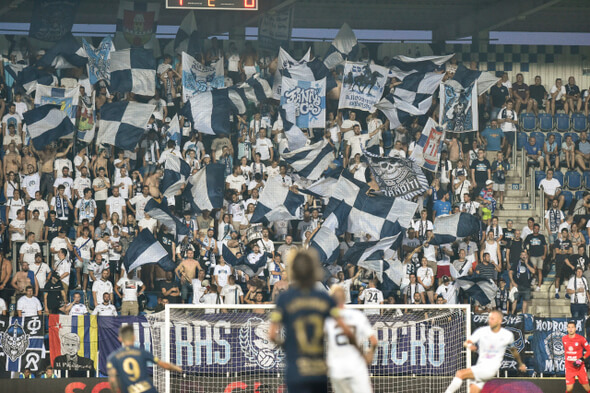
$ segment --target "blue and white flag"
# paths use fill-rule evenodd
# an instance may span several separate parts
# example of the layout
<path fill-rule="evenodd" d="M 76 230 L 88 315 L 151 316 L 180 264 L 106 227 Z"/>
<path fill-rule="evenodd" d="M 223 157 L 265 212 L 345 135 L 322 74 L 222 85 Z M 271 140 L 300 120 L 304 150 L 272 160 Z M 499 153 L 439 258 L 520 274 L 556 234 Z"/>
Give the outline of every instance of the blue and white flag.
<path fill-rule="evenodd" d="M 280 158 L 286 162 L 301 176 L 311 180 L 318 180 L 322 174 L 329 166 L 335 158 L 334 148 L 327 140 L 323 139 L 321 141 L 314 144 L 305 146 L 297 150 L 283 153 Z"/>
<path fill-rule="evenodd" d="M 489 73 L 484 73 L 480 71 L 467 69 L 464 65 L 459 65 L 452 79 L 446 81 L 440 90 L 440 110 L 439 115 L 440 123 L 444 130 L 455 132 L 464 132 L 475 131 L 479 129 L 478 100 L 478 96 L 486 91 L 495 84 L 498 78 Z"/>
<path fill-rule="evenodd" d="M 282 70 L 282 77 L 291 78 L 300 81 L 318 81 L 326 77 L 326 93 L 337 87 L 337 83 L 332 73 L 320 59 L 316 58 L 311 61 L 291 66 L 288 67 Z"/>
<path fill-rule="evenodd" d="M 122 34 L 130 46 L 135 47 L 142 47 L 152 40 L 156 33 L 159 16 L 160 6 L 160 2 L 154 2 L 132 1 L 121 0 L 119 3 L 116 31 Z"/>
<path fill-rule="evenodd" d="M 348 249 L 343 257 L 344 262 L 359 265 L 365 261 L 375 261 L 389 259 L 393 254 L 393 250 L 401 245 L 401 239 L 400 234 L 402 229 L 398 222 L 398 226 L 394 228 L 394 235 L 374 241 L 364 242 L 356 242 Z"/>
<path fill-rule="evenodd" d="M 324 128 L 326 115 L 326 78 L 316 81 L 309 81 L 297 80 L 286 77 L 282 77 L 282 88 L 281 105 L 294 105 L 296 120 L 296 125 L 301 128 Z"/>
<path fill-rule="evenodd" d="M 209 164 L 201 169 L 193 175 L 189 177 L 183 194 L 190 202 L 194 212 L 200 212 L 204 210 L 211 210 L 223 207 L 223 200 L 225 187 L 224 166 L 220 164 Z"/>
<path fill-rule="evenodd" d="M 291 57 L 290 54 L 281 47 L 279 49 L 277 69 L 275 72 L 274 77 L 272 89 L 272 98 L 276 100 L 280 100 L 281 96 L 282 78 L 282 70 L 295 65 L 302 64 L 306 63 L 311 60 L 311 48 L 309 48 L 305 55 L 299 60 L 296 60 Z"/>
<path fill-rule="evenodd" d="M 224 87 L 224 73 L 223 58 L 208 66 L 202 64 L 184 51 L 182 54 L 182 74 L 183 96 L 183 101 L 186 101 L 197 94 Z"/>
<path fill-rule="evenodd" d="M 473 235 L 478 235 L 480 230 L 480 219 L 472 214 L 466 213 L 458 213 L 456 214 L 446 215 L 437 217 L 434 223 L 434 232 L 435 237 L 434 241 L 439 244 L 451 243 L 458 239 L 461 239 Z"/>
<path fill-rule="evenodd" d="M 419 73 L 424 74 L 434 72 L 439 72 L 444 71 L 444 64 L 452 58 L 454 54 L 439 56 L 427 56 L 416 58 L 400 55 L 393 57 L 387 65 L 388 68 L 390 68 L 391 76 L 396 78 L 402 81 L 407 76 L 414 73 Z"/>
<path fill-rule="evenodd" d="M 412 73 L 406 76 L 402 82 L 390 93 L 374 106 L 383 112 L 390 122 L 390 128 L 394 129 L 402 125 L 408 125 L 412 120 L 414 116 L 426 114 L 432 105 L 432 96 L 440 84 L 444 76 L 442 73 L 428 72 L 430 73 Z"/>
<path fill-rule="evenodd" d="M 457 278 L 454 284 L 456 286 L 464 291 L 467 297 L 476 301 L 480 304 L 484 306 L 495 300 L 497 289 L 497 285 L 490 279 L 486 279 L 481 277 L 468 276 Z"/>
<path fill-rule="evenodd" d="M 7 74 L 15 80 L 13 81 L 17 81 L 21 72 L 28 66 L 24 65 L 26 64 L 5 62 L 4 65 L 4 69 Z"/>
<path fill-rule="evenodd" d="M 344 67 L 344 74 L 338 108 L 344 108 L 357 109 L 365 111 L 374 111 L 374 105 L 378 103 L 382 96 L 387 80 L 389 72 L 387 68 L 381 66 L 369 64 L 347 62 Z"/>
<path fill-rule="evenodd" d="M 410 158 L 416 162 L 421 167 L 430 171 L 435 172 L 437 171 L 445 137 L 445 132 L 432 118 L 428 118 L 419 140 L 418 140 Z"/>
<path fill-rule="evenodd" d="M 2 315 L 0 318 L 0 350 L 0 374 L 4 375 L 4 372 L 22 372 L 25 368 L 29 368 L 32 373 L 38 373 L 45 369 L 49 360 L 49 348 L 45 348 L 45 317 L 37 315 L 29 317 L 11 317 Z M 10 379 L 10 374 L 5 377 Z M 12 389 L 6 388 L 6 392 Z"/>
<path fill-rule="evenodd" d="M 48 68 L 63 69 L 81 67 L 87 63 L 87 60 L 84 56 L 84 52 L 81 46 L 70 32 L 63 37 L 39 59 L 36 65 Z"/>
<path fill-rule="evenodd" d="M 125 150 L 129 150 L 133 151 L 144 134 L 146 130 L 146 126 L 155 108 L 155 105 L 132 102 L 122 101 L 108 104 L 101 106 L 99 127 L 96 144 L 109 144 Z"/>
<path fill-rule="evenodd" d="M 130 92 L 145 96 L 154 96 L 156 87 L 156 63 L 152 51 L 141 48 L 131 48 L 111 52 L 110 70 L 111 74 L 110 91 L 123 93 Z"/>
<path fill-rule="evenodd" d="M 116 51 L 111 36 L 108 36 L 104 38 L 96 49 L 84 39 L 82 39 L 82 45 L 85 51 L 85 55 L 88 59 L 87 70 L 90 82 L 94 86 L 98 81 L 103 80 L 110 84 L 110 62 L 111 52 Z"/>
<path fill-rule="evenodd" d="M 151 198 L 147 203 L 145 207 L 145 212 L 149 214 L 150 217 L 159 221 L 161 225 L 164 225 L 176 238 L 179 243 L 181 240 L 189 234 L 189 229 L 175 216 L 171 212 L 168 205 L 167 199 L 164 196 L 159 203 L 155 198 Z"/>
<path fill-rule="evenodd" d="M 316 198 L 329 198 L 333 193 L 336 186 L 338 179 L 331 177 L 325 177 L 320 179 L 316 181 L 310 181 L 295 174 L 292 176 L 294 184 L 298 187 L 299 191 L 305 194 L 310 195 Z"/>
<path fill-rule="evenodd" d="M 368 234 L 374 239 L 380 239 L 391 236 L 397 233 L 398 224 L 405 228 L 409 227 L 418 205 L 413 202 L 400 198 L 396 198 L 370 193 L 368 185 L 355 179 L 349 171 L 345 170 L 340 177 L 324 213 L 324 217 L 327 217 L 326 221 L 335 230 L 337 235 L 343 234 L 344 232 L 357 233 L 362 232 Z"/>
<path fill-rule="evenodd" d="M 240 101 L 235 100 L 232 96 L 232 100 L 236 105 L 239 114 L 242 114 L 246 112 L 248 104 L 258 105 L 265 102 L 269 98 L 272 96 L 272 90 L 268 82 L 257 74 L 256 74 L 239 85 L 230 87 L 230 91 L 237 93 L 241 99 Z"/>
<path fill-rule="evenodd" d="M 275 176 L 268 179 L 262 192 L 259 199 L 250 222 L 255 223 L 261 222 L 266 225 L 270 222 L 296 219 L 297 210 L 305 203 L 305 197 L 301 194 L 291 191 L 289 187 L 284 184 L 279 176 Z"/>
<path fill-rule="evenodd" d="M 29 31 L 29 36 L 38 40 L 55 42 L 60 40 L 67 34 L 71 32 L 80 0 L 35 0 L 33 4 L 29 6 L 32 11 L 31 21 Z"/>
<path fill-rule="evenodd" d="M 164 164 L 164 174 L 159 187 L 162 194 L 163 195 L 168 198 L 173 198 L 182 189 L 191 173 L 191 168 L 188 164 L 182 157 L 175 155 L 169 155 Z"/>
<path fill-rule="evenodd" d="M 164 271 L 173 271 L 176 267 L 176 266 L 171 257 L 163 246 L 158 241 L 149 229 L 143 229 L 134 239 L 129 246 L 122 261 L 128 273 L 144 265 L 157 263 Z"/>
<path fill-rule="evenodd" d="M 360 53 L 360 48 L 356 36 L 348 24 L 344 23 L 324 56 L 324 63 L 329 69 L 333 69 L 345 60 L 352 61 L 358 60 Z"/>
<path fill-rule="evenodd" d="M 403 266 L 399 260 L 394 260 L 386 261 L 382 259 L 369 259 L 358 263 L 358 266 L 370 271 L 374 272 L 377 278 L 381 283 L 381 290 L 383 293 L 384 297 L 390 296 L 392 291 L 399 289 L 400 285 L 405 274 L 403 270 Z"/>
<path fill-rule="evenodd" d="M 166 136 L 167 140 L 171 140 L 175 142 L 177 147 L 181 147 L 181 138 L 182 140 L 180 124 L 178 116 L 178 114 L 175 114 L 173 118 L 171 120 L 166 131 Z"/>
<path fill-rule="evenodd" d="M 309 243 L 309 247 L 315 249 L 318 253 L 319 258 L 321 263 L 326 264 L 331 264 L 339 258 L 340 242 L 334 231 L 327 226 L 321 226 L 312 236 Z"/>
<path fill-rule="evenodd" d="M 299 149 L 305 146 L 308 142 L 308 138 L 295 123 L 296 121 L 296 116 L 295 103 L 291 104 L 286 104 L 279 107 L 279 115 L 283 123 L 283 128 L 287 142 L 286 146 L 282 148 L 280 146 L 280 153 L 284 152 L 285 148 L 291 151 Z"/>
<path fill-rule="evenodd" d="M 224 88 L 198 94 L 192 97 L 184 106 L 182 110 L 181 115 L 189 119 L 196 131 L 206 134 L 212 135 L 229 134 L 231 129 L 230 115 L 239 112 L 235 103 L 241 104 L 242 99 L 235 91 Z"/>
<path fill-rule="evenodd" d="M 78 110 L 79 100 L 79 87 L 68 89 L 42 85 L 38 85 L 36 90 L 34 103 L 36 107 L 48 104 L 56 105 L 68 116 L 73 124 L 75 124 Z"/>
<path fill-rule="evenodd" d="M 26 93 L 30 94 L 35 91 L 38 85 L 47 85 L 56 86 L 58 85 L 58 81 L 57 77 L 50 73 L 44 70 L 41 70 L 34 66 L 29 66 L 21 70 L 17 75 L 16 83 L 21 86 L 25 89 Z"/>
<path fill-rule="evenodd" d="M 24 120 L 27 126 L 27 131 L 32 141 L 33 145 L 37 150 L 41 150 L 54 141 L 66 136 L 73 134 L 74 130 L 74 126 L 71 121 L 67 116 L 66 112 L 62 111 L 55 105 L 47 104 L 32 109 L 28 111 L 24 112 Z"/>
<path fill-rule="evenodd" d="M 264 51 L 275 53 L 283 45 L 288 45 L 289 41 L 290 41 L 294 15 L 294 6 L 286 7 L 278 11 L 270 13 L 264 13 L 260 18 L 258 29 L 258 49 Z"/>
<path fill-rule="evenodd" d="M 180 25 L 173 44 L 175 53 L 185 52 L 193 56 L 202 51 L 203 40 L 199 38 L 195 12 L 190 10 L 183 19 Z"/>

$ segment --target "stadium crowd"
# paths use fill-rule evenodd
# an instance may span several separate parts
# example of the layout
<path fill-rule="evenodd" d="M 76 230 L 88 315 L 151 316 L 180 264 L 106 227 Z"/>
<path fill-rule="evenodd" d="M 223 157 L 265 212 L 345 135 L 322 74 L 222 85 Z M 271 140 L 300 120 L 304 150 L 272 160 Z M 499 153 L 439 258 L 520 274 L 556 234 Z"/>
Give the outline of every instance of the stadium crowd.
<path fill-rule="evenodd" d="M 286 263 L 290 250 L 308 247 L 311 236 L 323 221 L 322 213 L 327 201 L 307 195 L 296 220 L 273 222 L 267 226 L 249 223 L 267 179 L 277 177 L 283 185 L 297 191 L 291 168 L 279 160 L 279 146 L 286 137 L 276 104 L 266 103 L 248 109 L 248 114 L 232 116 L 232 134 L 215 137 L 194 131 L 188 119 L 181 118 L 181 135 L 169 133 L 171 118 L 182 110 L 181 62 L 178 57 L 164 55 L 157 69 L 159 89 L 154 97 L 110 94 L 104 80 L 91 87 L 83 69 L 59 70 L 59 86 L 79 87 L 81 101 L 95 94 L 97 112 L 106 103 L 125 100 L 147 102 L 157 105 L 136 151 L 122 151 L 109 145 L 83 144 L 64 139 L 36 151 L 30 142 L 22 115 L 33 106 L 32 98 L 4 71 L 0 83 L 0 115 L 2 129 L 0 215 L 0 312 L 26 316 L 47 313 L 115 315 L 135 315 L 143 311 L 161 310 L 166 303 L 257 304 L 273 302 L 288 286 Z M 536 172 L 547 202 L 543 233 L 538 219 L 530 218 L 526 227 L 517 229 L 511 220 L 500 223 L 495 213 L 504 208 L 505 182 L 513 160 L 511 152 L 522 132 L 519 119 L 524 113 L 588 113 L 589 91 L 576 86 L 574 76 L 564 85 L 559 78 L 548 90 L 537 75 L 529 87 L 519 73 L 512 82 L 505 72 L 489 92 L 479 97 L 480 132 L 447 135 L 437 173 L 425 171 L 431 186 L 425 194 L 415 198 L 421 204 L 412 226 L 406 230 L 401 246 L 387 257 L 403 262 L 400 290 L 383 294 L 377 275 L 342 258 L 353 243 L 371 240 L 364 233 L 348 233 L 341 238 L 339 260 L 326 268 L 330 276 L 324 284 L 339 282 L 346 288 L 346 303 L 409 304 L 475 302 L 475 312 L 485 312 L 496 306 L 506 313 L 526 312 L 533 291 L 538 291 L 550 265 L 556 263 L 556 297 L 560 296 L 557 283 L 569 280 L 566 297 L 571 297 L 574 318 L 587 314 L 588 277 L 587 234 L 590 194 L 584 193 L 575 201 L 565 199 L 563 169 L 580 177 L 590 163 L 590 143 L 585 132 L 549 135 L 537 133 L 523 143 L 529 164 L 546 172 Z M 337 110 L 337 103 L 329 99 L 326 129 L 303 130 L 312 141 L 327 140 L 337 151 L 343 167 L 361 181 L 367 181 L 367 165 L 361 158 L 361 146 L 375 137 L 383 155 L 409 157 L 417 144 L 427 117 L 438 117 L 438 101 L 434 99 L 430 112 L 393 131 L 382 114 Z M 193 215 L 181 194 L 169 201 L 171 209 L 190 231 L 182 242 L 143 209 L 151 198 L 160 198 L 159 183 L 164 162 L 171 156 L 183 157 L 194 173 L 213 162 L 225 166 L 225 207 Z M 226 86 L 243 81 L 256 73 L 270 80 L 272 58 L 260 56 L 248 42 L 241 54 L 233 43 L 224 48 L 221 41 L 213 39 L 198 60 L 206 64 L 225 58 Z M 131 242 L 143 228 L 151 230 L 178 266 L 174 272 L 166 272 L 156 265 L 146 265 L 128 275 L 121 262 Z M 482 235 L 448 244 L 430 244 L 437 217 L 461 212 L 477 215 L 482 221 Z M 462 275 L 475 275 L 498 282 L 495 304 L 482 305 L 469 298 L 452 283 Z M 230 267 L 223 258 L 223 246 L 254 264 L 266 254 L 267 266 L 258 277 L 250 277 Z M 13 61 L 34 64 L 44 53 L 32 53 L 25 39 L 3 59 L 4 68 Z M 372 59 L 365 47 L 361 59 L 387 65 L 389 59 Z M 452 58 L 445 68 L 451 78 L 458 62 Z M 397 85 L 394 78 L 385 93 Z M 335 80 L 343 79 L 335 69 Z"/>

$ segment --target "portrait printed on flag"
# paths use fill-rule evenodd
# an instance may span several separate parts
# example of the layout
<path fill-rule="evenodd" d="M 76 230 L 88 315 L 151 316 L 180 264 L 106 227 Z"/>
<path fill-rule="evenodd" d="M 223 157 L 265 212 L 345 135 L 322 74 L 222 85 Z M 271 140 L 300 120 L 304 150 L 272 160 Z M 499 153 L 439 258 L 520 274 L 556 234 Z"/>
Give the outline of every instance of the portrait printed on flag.
<path fill-rule="evenodd" d="M 440 123 L 446 131 L 457 132 L 466 132 L 478 130 L 478 109 L 477 94 L 475 89 L 476 85 L 475 81 L 466 88 L 456 81 L 450 80 L 441 86 L 440 93 L 441 106 L 440 107 Z"/>

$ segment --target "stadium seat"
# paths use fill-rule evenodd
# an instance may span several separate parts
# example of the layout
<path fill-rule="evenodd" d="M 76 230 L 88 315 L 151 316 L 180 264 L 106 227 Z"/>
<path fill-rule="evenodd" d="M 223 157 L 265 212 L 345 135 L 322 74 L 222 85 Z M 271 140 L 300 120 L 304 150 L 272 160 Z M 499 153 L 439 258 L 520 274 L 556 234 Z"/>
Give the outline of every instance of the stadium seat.
<path fill-rule="evenodd" d="M 587 130 L 588 126 L 588 119 L 584 114 L 577 112 L 572 115 L 572 129 L 577 132 L 582 132 Z"/>
<path fill-rule="evenodd" d="M 553 177 L 557 179 L 561 184 L 563 187 L 564 183 L 564 173 L 557 169 L 553 171 L 555 172 L 554 173 Z"/>
<path fill-rule="evenodd" d="M 590 171 L 586 171 L 583 173 L 584 183 L 584 187 L 588 190 L 590 190 Z"/>
<path fill-rule="evenodd" d="M 561 193 L 564 197 L 564 201 L 563 210 L 567 210 L 572 202 L 573 200 L 573 196 L 572 192 L 566 190 Z"/>
<path fill-rule="evenodd" d="M 550 114 L 546 113 L 542 113 L 538 115 L 538 122 L 539 128 L 541 131 L 548 132 L 552 131 L 554 127 L 553 126 L 553 118 Z"/>
<path fill-rule="evenodd" d="M 579 137 L 578 133 L 574 132 L 568 132 L 564 134 L 563 138 L 565 141 L 565 139 L 568 135 L 572 137 L 572 140 L 575 144 L 579 139 Z"/>
<path fill-rule="evenodd" d="M 523 148 L 526 144 L 528 139 L 528 135 L 526 132 L 520 131 L 517 134 L 517 147 L 519 150 Z"/>
<path fill-rule="evenodd" d="M 538 188 L 541 181 L 541 180 L 545 179 L 546 175 L 545 171 L 537 170 L 535 172 L 535 188 L 539 189 Z"/>
<path fill-rule="evenodd" d="M 582 178 L 581 174 L 577 171 L 567 171 L 565 175 L 565 183 L 562 183 L 567 189 L 572 190 L 579 190 L 582 186 Z"/>
<path fill-rule="evenodd" d="M 576 191 L 574 195 L 575 195 L 576 200 L 578 200 L 582 199 L 585 192 L 586 191 L 580 190 L 578 191 Z"/>
<path fill-rule="evenodd" d="M 571 123 L 569 115 L 564 113 L 557 113 L 555 116 L 555 128 L 560 132 L 568 132 L 570 129 L 570 123 Z"/>
<path fill-rule="evenodd" d="M 534 136 L 536 139 L 536 146 L 543 150 L 544 145 L 545 141 L 545 134 L 544 134 L 541 132 L 535 131 L 537 132 L 532 132 L 531 131 L 530 136 Z"/>
<path fill-rule="evenodd" d="M 521 129 L 528 132 L 533 131 L 536 129 L 537 124 L 537 120 L 534 114 L 532 113 L 522 113 L 520 116 Z"/>

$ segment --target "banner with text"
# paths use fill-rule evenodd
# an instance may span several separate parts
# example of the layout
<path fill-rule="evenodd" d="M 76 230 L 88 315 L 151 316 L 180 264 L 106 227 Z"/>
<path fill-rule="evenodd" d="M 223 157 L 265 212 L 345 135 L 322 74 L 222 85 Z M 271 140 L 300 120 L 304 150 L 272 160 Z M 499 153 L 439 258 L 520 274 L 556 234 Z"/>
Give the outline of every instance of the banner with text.
<path fill-rule="evenodd" d="M 565 374 L 565 367 L 564 350 L 562 337 L 567 334 L 567 326 L 569 319 L 565 318 L 535 318 L 534 323 L 534 331 L 531 341 L 532 349 L 535 355 L 535 371 L 547 375 L 557 375 L 561 376 Z M 583 335 L 584 329 L 584 320 L 576 320 L 576 329 L 577 333 Z"/>
<path fill-rule="evenodd" d="M 286 77 L 282 78 L 281 98 L 280 105 L 293 104 L 295 110 L 296 120 L 296 125 L 300 128 L 321 128 L 325 127 L 326 110 L 326 78 L 316 81 L 301 81 Z"/>
<path fill-rule="evenodd" d="M 418 140 L 410 158 L 416 162 L 421 167 L 430 171 L 435 172 L 437 171 L 444 142 L 445 132 L 442 128 L 438 126 L 432 118 L 428 118 L 419 140 Z"/>
<path fill-rule="evenodd" d="M 208 66 L 203 65 L 187 53 L 182 52 L 182 73 L 183 95 L 183 101 L 187 101 L 192 97 L 200 93 L 224 87 L 224 62 L 223 58 Z"/>
<path fill-rule="evenodd" d="M 351 63 L 347 62 L 344 67 L 344 73 L 338 108 L 344 108 L 357 109 L 365 111 L 374 111 L 374 105 L 379 102 L 383 94 L 389 72 L 387 68 L 381 66 L 361 63 Z"/>
<path fill-rule="evenodd" d="M 135 345 L 140 347 L 152 353 L 151 334 L 150 327 L 145 317 L 127 316 L 112 317 L 100 316 L 98 326 L 98 338 L 100 343 L 99 364 L 99 371 L 106 375 L 106 369 L 107 359 L 110 354 L 121 347 L 121 343 L 118 339 L 119 329 L 122 325 L 132 325 L 134 328 L 136 341 Z"/>

